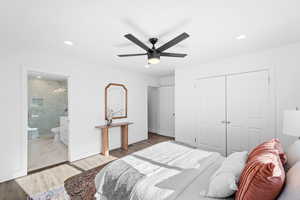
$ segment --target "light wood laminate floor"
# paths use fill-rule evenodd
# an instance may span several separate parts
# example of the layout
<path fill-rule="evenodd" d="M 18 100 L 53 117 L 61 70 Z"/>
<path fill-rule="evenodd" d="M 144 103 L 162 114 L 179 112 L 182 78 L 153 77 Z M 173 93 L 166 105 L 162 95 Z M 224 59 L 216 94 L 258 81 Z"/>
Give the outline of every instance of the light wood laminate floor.
<path fill-rule="evenodd" d="M 129 145 L 129 150 L 125 151 L 121 149 L 118 149 L 110 151 L 110 157 L 105 157 L 100 154 L 83 159 L 72 163 L 64 164 L 40 171 L 18 179 L 11 181 L 0 183 L 0 200 L 27 200 L 27 194 L 31 194 L 45 192 L 60 185 L 69 177 L 92 168 L 102 165 L 112 160 L 120 158 L 134 152 L 141 150 L 150 146 L 164 141 L 173 140 L 173 138 L 157 135 L 158 134 L 149 133 L 149 139 L 144 141 Z"/>
<path fill-rule="evenodd" d="M 58 166 L 41 171 L 15 180 L 18 184 L 24 190 L 27 195 L 33 196 L 42 192 L 45 192 L 50 190 L 56 188 L 60 187 L 64 185 L 64 181 L 70 177 L 74 176 L 83 172 L 67 164 L 63 164 Z"/>

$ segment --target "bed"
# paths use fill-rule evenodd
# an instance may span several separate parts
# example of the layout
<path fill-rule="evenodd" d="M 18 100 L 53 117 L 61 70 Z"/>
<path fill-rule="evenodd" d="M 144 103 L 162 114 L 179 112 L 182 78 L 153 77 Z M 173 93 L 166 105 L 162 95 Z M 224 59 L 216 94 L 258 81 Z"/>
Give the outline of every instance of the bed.
<path fill-rule="evenodd" d="M 210 177 L 220 166 L 224 159 L 219 153 L 205 151 L 173 141 L 159 143 L 138 152 L 129 155 L 111 163 L 103 168 L 95 177 L 96 192 L 95 197 L 98 200 L 186 200 L 210 200 L 213 198 L 208 198 L 199 194 L 207 190 Z"/>

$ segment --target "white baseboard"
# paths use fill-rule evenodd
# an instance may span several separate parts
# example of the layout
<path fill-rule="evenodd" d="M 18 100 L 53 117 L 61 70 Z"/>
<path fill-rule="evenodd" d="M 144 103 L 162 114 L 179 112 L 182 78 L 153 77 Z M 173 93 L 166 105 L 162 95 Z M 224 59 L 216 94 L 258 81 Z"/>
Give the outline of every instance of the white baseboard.
<path fill-rule="evenodd" d="M 102 153 L 99 151 L 96 152 L 87 152 L 80 154 L 82 155 L 72 156 L 70 158 L 70 162 L 72 162 L 86 158 L 92 156 Z"/>
<path fill-rule="evenodd" d="M 149 132 L 154 133 L 158 133 L 158 130 L 157 129 L 153 129 L 149 128 L 148 131 Z"/>
<path fill-rule="evenodd" d="M 175 134 L 174 133 L 162 130 L 158 130 L 156 133 L 160 135 L 171 137 L 175 137 Z"/>
<path fill-rule="evenodd" d="M 159 135 L 171 137 L 175 137 L 175 133 L 170 132 L 163 130 L 149 128 L 148 131 L 150 132 L 159 134 Z"/>
<path fill-rule="evenodd" d="M 27 171 L 25 170 L 21 170 L 14 173 L 11 173 L 11 174 L 0 177 L 0 183 L 11 180 L 21 177 L 25 176 L 27 175 Z"/>
<path fill-rule="evenodd" d="M 100 150 L 98 151 L 90 152 L 86 152 L 79 155 L 73 156 L 71 156 L 70 162 L 73 162 L 78 160 L 85 159 L 85 158 L 100 154 L 101 152 Z M 147 139 L 147 135 L 145 134 L 146 135 L 140 138 L 138 138 L 134 140 L 128 141 L 128 145 L 142 141 L 146 140 Z M 121 146 L 117 146 L 113 147 L 108 148 L 111 150 L 121 148 Z M 100 149 L 102 148 L 98 148 Z"/>

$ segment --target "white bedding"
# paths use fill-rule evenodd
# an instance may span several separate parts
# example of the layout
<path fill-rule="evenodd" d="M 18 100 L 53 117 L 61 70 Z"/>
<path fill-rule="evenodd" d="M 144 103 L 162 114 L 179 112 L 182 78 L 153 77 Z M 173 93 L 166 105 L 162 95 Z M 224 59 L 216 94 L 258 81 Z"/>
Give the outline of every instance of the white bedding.
<path fill-rule="evenodd" d="M 218 168 L 224 159 L 220 154 L 201 150 L 173 142 L 164 142 L 152 146 L 148 148 L 125 157 L 121 159 L 130 165 L 141 173 L 146 176 L 136 184 L 130 196 L 130 200 L 211 200 L 211 198 L 207 198 L 200 195 L 200 191 L 207 189 L 210 177 Z M 104 178 L 105 168 L 100 171 L 95 180 L 97 189 L 96 198 L 99 200 L 102 193 L 102 189 Z"/>

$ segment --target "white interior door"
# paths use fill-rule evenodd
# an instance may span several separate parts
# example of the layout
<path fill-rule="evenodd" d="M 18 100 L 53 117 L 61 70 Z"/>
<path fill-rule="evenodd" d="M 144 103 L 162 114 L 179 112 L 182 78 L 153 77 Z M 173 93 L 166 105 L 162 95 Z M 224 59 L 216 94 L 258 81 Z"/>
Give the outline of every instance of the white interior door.
<path fill-rule="evenodd" d="M 237 75 L 227 76 L 227 121 L 230 122 L 227 126 L 227 150 L 228 154 L 237 151 L 249 150 L 266 139 L 270 139 L 274 137 L 274 132 L 272 128 L 273 127 L 271 113 L 272 108 L 270 84 L 268 71 L 263 71 L 259 72 L 254 72 L 241 74 Z"/>
<path fill-rule="evenodd" d="M 225 102 L 226 94 L 225 76 L 221 77 L 216 77 L 198 80 L 195 86 L 195 116 L 195 127 L 195 140 L 197 145 L 201 148 L 206 150 L 215 151 L 219 152 L 224 155 L 226 154 L 226 126 L 225 122 L 226 112 L 226 106 Z"/>
<path fill-rule="evenodd" d="M 169 86 L 165 87 L 160 87 L 159 90 L 159 114 L 160 112 L 159 118 L 160 116 L 159 123 L 159 134 L 167 136 L 174 137 L 175 135 L 175 116 L 174 109 L 175 111 L 174 104 L 174 87 L 172 86 Z"/>
<path fill-rule="evenodd" d="M 158 122 L 159 112 L 158 114 L 159 108 L 159 96 L 158 91 L 159 93 L 158 87 L 148 87 L 148 131 L 154 133 L 158 133 L 159 128 L 158 126 Z"/>

